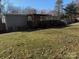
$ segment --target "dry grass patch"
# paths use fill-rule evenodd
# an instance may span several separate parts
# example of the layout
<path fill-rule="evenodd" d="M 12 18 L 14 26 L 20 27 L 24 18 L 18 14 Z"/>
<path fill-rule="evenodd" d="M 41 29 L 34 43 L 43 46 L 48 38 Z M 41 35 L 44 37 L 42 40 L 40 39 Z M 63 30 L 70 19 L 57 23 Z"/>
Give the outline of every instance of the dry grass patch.
<path fill-rule="evenodd" d="M 39 30 L 31 32 L 16 32 L 5 34 L 0 34 L 0 59 L 79 59 L 79 31 L 78 33 L 79 29 L 79 25 L 78 23 L 74 25 L 72 25 L 69 27 L 58 29 L 52 29 L 54 28 L 49 29 Z"/>

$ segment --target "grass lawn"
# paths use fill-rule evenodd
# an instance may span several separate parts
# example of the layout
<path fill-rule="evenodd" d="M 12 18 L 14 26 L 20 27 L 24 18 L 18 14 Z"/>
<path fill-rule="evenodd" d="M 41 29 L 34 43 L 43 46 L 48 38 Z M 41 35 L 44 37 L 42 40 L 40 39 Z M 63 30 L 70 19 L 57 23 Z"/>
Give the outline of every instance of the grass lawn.
<path fill-rule="evenodd" d="M 77 24 L 72 24 L 68 27 L 56 29 L 54 28 L 39 30 L 34 31 L 30 32 L 15 32 L 3 34 L 0 34 L 0 59 L 79 59 L 79 23 L 75 23 Z"/>

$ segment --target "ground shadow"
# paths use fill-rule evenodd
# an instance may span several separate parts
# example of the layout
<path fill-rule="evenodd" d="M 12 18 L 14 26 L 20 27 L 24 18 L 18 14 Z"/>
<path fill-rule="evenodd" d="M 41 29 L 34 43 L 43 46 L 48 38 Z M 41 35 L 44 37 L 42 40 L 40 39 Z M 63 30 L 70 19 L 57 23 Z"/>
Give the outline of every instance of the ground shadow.
<path fill-rule="evenodd" d="M 46 21 L 39 23 L 36 24 L 36 26 L 33 26 L 33 24 L 24 30 L 20 30 L 23 32 L 27 31 L 28 32 L 32 32 L 33 31 L 46 29 L 52 28 L 59 29 L 67 27 L 71 26 L 70 25 L 64 22 L 57 20 L 52 21 L 50 22 L 51 21 Z"/>
<path fill-rule="evenodd" d="M 31 32 L 40 30 L 51 29 L 51 28 L 56 29 L 61 29 L 66 27 L 70 27 L 70 25 L 68 24 L 66 25 L 61 26 L 59 25 L 54 25 L 48 26 L 36 27 L 32 27 L 20 30 L 14 31 L 3 32 L 1 33 L 0 34 L 8 33 L 15 32 Z"/>
<path fill-rule="evenodd" d="M 61 29 L 67 27 L 71 26 L 69 25 L 71 24 L 67 24 L 64 22 L 58 21 L 54 21 L 50 23 L 51 22 L 46 21 L 48 22 L 37 23 L 35 26 L 35 24 L 31 24 L 30 27 L 28 24 L 28 27 L 24 26 L 23 28 L 19 28 L 18 30 L 14 31 L 2 32 L 1 34 L 5 33 L 16 32 L 30 32 L 39 30 L 50 29 L 50 28 L 57 29 Z"/>
<path fill-rule="evenodd" d="M 36 27 L 28 28 L 25 30 L 20 30 L 17 32 L 30 32 L 40 30 L 51 29 L 49 28 L 57 29 L 61 29 L 67 27 L 71 26 L 70 25 L 60 26 L 52 26 L 54 25 L 50 26 L 44 27 L 46 26 L 42 27 Z"/>

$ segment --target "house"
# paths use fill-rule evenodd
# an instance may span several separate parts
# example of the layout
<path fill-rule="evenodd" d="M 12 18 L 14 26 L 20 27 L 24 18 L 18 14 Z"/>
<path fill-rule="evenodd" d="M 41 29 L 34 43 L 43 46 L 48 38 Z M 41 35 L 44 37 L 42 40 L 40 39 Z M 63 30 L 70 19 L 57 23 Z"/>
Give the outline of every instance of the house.
<path fill-rule="evenodd" d="M 5 24 L 0 26 L 3 26 L 1 27 L 0 28 L 0 29 L 3 28 L 2 30 L 5 29 L 5 31 L 15 31 L 22 30 L 26 29 L 30 27 L 30 28 L 39 27 L 37 26 L 42 26 L 43 23 L 45 23 L 49 21 L 52 22 L 50 21 L 54 18 L 50 15 L 46 14 L 26 14 L 28 15 L 22 14 L 4 14 L 4 15 L 1 20 L 0 22 L 2 22 L 0 24 Z M 40 24 L 41 24 L 41 25 L 40 25 Z"/>
<path fill-rule="evenodd" d="M 19 31 L 19 30 L 25 30 L 29 28 L 40 28 L 41 26 L 42 28 L 46 28 L 52 26 L 52 25 L 56 25 L 55 21 L 57 21 L 57 24 L 59 21 L 56 20 L 56 16 L 53 16 L 48 14 L 28 14 L 26 15 L 26 14 L 4 14 L 4 16 L 2 16 L 2 18 L 0 19 L 0 33 L 1 31 Z M 61 21 L 60 22 L 61 22 Z M 62 21 L 63 22 L 63 21 Z M 67 21 L 66 21 L 67 22 Z"/>
<path fill-rule="evenodd" d="M 76 5 L 77 7 L 77 15 L 76 15 L 78 22 L 79 20 L 79 2 L 78 0 Z"/>
<path fill-rule="evenodd" d="M 5 22 L 6 30 L 9 31 L 16 31 L 23 28 L 23 27 L 27 25 L 27 16 L 22 14 L 5 14 Z"/>
<path fill-rule="evenodd" d="M 79 21 L 79 13 L 77 13 L 76 18 L 77 16 L 77 21 Z"/>
<path fill-rule="evenodd" d="M 50 21 L 54 19 L 55 18 L 48 14 L 28 14 L 27 16 L 28 18 L 27 25 L 32 27 L 36 27 L 45 26 L 47 24 L 45 23 L 52 22 Z"/>

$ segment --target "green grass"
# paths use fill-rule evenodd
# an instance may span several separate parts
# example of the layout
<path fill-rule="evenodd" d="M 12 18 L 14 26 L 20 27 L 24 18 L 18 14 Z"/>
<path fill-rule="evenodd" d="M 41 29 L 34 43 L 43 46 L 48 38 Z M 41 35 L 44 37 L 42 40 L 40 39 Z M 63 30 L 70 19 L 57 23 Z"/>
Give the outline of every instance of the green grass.
<path fill-rule="evenodd" d="M 79 59 L 79 23 L 75 23 L 77 24 L 72 24 L 68 27 L 59 29 L 50 28 L 50 29 L 39 30 L 30 32 L 15 32 L 3 34 L 0 34 L 0 59 Z"/>

